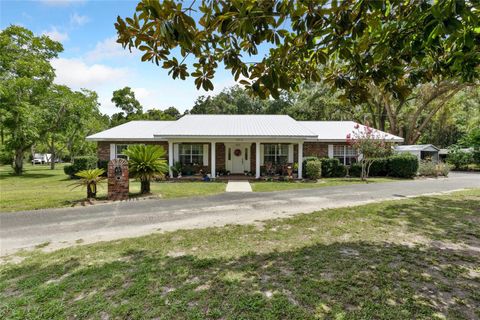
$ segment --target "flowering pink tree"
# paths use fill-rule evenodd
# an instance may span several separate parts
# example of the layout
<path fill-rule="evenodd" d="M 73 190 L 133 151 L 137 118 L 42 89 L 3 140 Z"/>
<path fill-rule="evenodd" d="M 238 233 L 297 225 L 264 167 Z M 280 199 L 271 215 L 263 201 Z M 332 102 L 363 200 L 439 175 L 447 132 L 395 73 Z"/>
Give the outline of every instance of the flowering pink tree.
<path fill-rule="evenodd" d="M 385 136 L 383 133 L 368 126 L 361 126 L 356 124 L 352 133 L 347 135 L 347 143 L 356 149 L 356 150 L 359 155 L 359 161 L 361 165 L 361 179 L 365 181 L 368 177 L 371 165 L 378 159 L 388 156 L 392 153 L 392 143 L 386 141 Z"/>

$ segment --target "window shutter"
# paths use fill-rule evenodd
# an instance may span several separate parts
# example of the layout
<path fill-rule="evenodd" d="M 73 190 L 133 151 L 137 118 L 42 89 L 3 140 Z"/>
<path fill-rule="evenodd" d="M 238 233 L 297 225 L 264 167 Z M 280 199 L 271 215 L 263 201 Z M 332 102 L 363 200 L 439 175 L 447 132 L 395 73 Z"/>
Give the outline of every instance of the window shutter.
<path fill-rule="evenodd" d="M 289 144 L 288 149 L 288 161 L 289 163 L 293 163 L 294 161 L 294 146 L 293 144 Z"/>
<path fill-rule="evenodd" d="M 173 156 L 174 162 L 178 162 L 179 160 L 179 145 L 180 144 L 177 143 L 173 144 Z"/>
<path fill-rule="evenodd" d="M 207 144 L 203 144 L 203 164 L 204 166 L 208 166 L 209 162 L 208 160 L 209 158 L 209 145 Z"/>
<path fill-rule="evenodd" d="M 116 157 L 116 145 L 114 144 L 110 144 L 110 160 L 115 159 Z"/>
<path fill-rule="evenodd" d="M 333 145 L 328 145 L 328 156 L 329 158 L 333 158 Z"/>
<path fill-rule="evenodd" d="M 264 150 L 265 146 L 264 144 L 260 144 L 260 165 L 264 165 Z"/>

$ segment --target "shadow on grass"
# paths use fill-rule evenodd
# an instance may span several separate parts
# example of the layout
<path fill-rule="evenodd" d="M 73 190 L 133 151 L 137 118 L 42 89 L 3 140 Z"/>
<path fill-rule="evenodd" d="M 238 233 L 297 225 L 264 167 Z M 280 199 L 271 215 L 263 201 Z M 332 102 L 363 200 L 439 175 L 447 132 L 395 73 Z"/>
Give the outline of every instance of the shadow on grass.
<path fill-rule="evenodd" d="M 238 258 L 224 259 L 207 259 L 179 253 L 174 256 L 166 255 L 159 250 L 125 250 L 118 260 L 78 265 L 76 258 L 51 262 L 44 264 L 33 263 L 10 267 L 1 272 L 1 289 L 3 293 L 0 316 L 4 319 L 17 318 L 65 318 L 75 314 L 77 318 L 90 318 L 105 315 L 115 318 L 215 319 L 311 319 L 315 318 L 396 319 L 431 319 L 442 314 L 447 318 L 473 319 L 480 316 L 478 306 L 480 302 L 480 278 L 471 274 L 471 270 L 480 264 L 480 257 L 471 255 L 464 251 L 447 249 L 442 250 L 398 245 L 348 242 L 343 244 L 315 245 L 292 251 L 257 254 L 252 253 Z"/>
<path fill-rule="evenodd" d="M 29 179 L 48 178 L 56 176 L 58 176 L 57 174 L 53 173 L 41 173 L 35 172 L 35 173 L 26 171 L 28 172 L 25 172 L 21 175 L 16 175 L 10 172 L 1 174 L 0 175 L 3 179 L 7 178 L 12 178 Z"/>
<path fill-rule="evenodd" d="M 478 198 L 467 201 L 464 199 L 450 199 L 434 197 L 422 197 L 414 203 L 397 203 L 393 202 L 381 211 L 380 215 L 391 220 L 406 221 L 409 231 L 422 234 L 433 240 L 449 240 L 455 242 L 462 242 L 469 245 L 479 245 L 480 233 L 480 202 Z"/>

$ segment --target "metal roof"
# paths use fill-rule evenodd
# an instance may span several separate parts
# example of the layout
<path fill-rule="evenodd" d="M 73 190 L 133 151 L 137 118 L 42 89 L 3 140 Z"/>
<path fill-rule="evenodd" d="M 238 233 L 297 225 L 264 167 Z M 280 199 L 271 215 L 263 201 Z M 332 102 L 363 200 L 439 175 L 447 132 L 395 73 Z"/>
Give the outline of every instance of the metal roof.
<path fill-rule="evenodd" d="M 137 141 L 154 140 L 154 133 L 162 132 L 164 128 L 170 125 L 176 121 L 131 121 L 126 123 L 89 136 L 85 139 L 91 141 Z"/>
<path fill-rule="evenodd" d="M 171 125 L 156 133 L 155 137 L 162 138 L 181 137 L 193 137 L 197 138 L 204 137 L 264 137 L 274 138 L 278 137 L 291 138 L 300 138 L 305 139 L 312 138 L 316 138 L 316 134 L 311 131 L 292 118 L 286 115 L 185 115 Z"/>
<path fill-rule="evenodd" d="M 251 138 L 274 139 L 280 138 L 287 139 L 297 139 L 315 141 L 346 141 L 347 134 L 353 133 L 356 123 L 352 121 L 297 121 L 286 115 L 186 115 L 176 121 L 132 121 L 87 137 L 88 141 L 137 141 L 160 140 L 175 138 L 179 139 L 186 138 L 198 139 L 205 138 Z M 381 136 L 394 142 L 403 142 L 403 138 L 399 137 L 374 129 Z"/>
<path fill-rule="evenodd" d="M 360 126 L 359 130 L 364 130 L 365 126 L 352 121 L 299 121 L 297 122 L 304 126 L 317 135 L 319 141 L 345 141 L 348 134 L 352 134 L 356 131 L 355 127 L 357 124 Z M 375 129 L 373 129 L 375 133 L 386 140 L 389 140 L 393 142 L 402 142 L 405 140 L 402 138 L 394 135 Z"/>
<path fill-rule="evenodd" d="M 431 144 L 424 144 L 422 145 L 405 145 L 397 146 L 395 147 L 395 151 L 439 151 L 440 149 L 435 146 Z"/>

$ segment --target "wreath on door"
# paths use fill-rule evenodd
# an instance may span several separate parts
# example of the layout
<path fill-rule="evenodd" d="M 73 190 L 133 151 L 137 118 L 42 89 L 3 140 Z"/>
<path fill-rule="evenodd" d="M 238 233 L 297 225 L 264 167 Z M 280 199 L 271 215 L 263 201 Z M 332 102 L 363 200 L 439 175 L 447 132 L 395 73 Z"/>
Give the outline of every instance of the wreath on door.
<path fill-rule="evenodd" d="M 241 154 L 241 150 L 239 149 L 235 149 L 234 152 L 235 157 L 236 156 L 240 156 Z"/>

